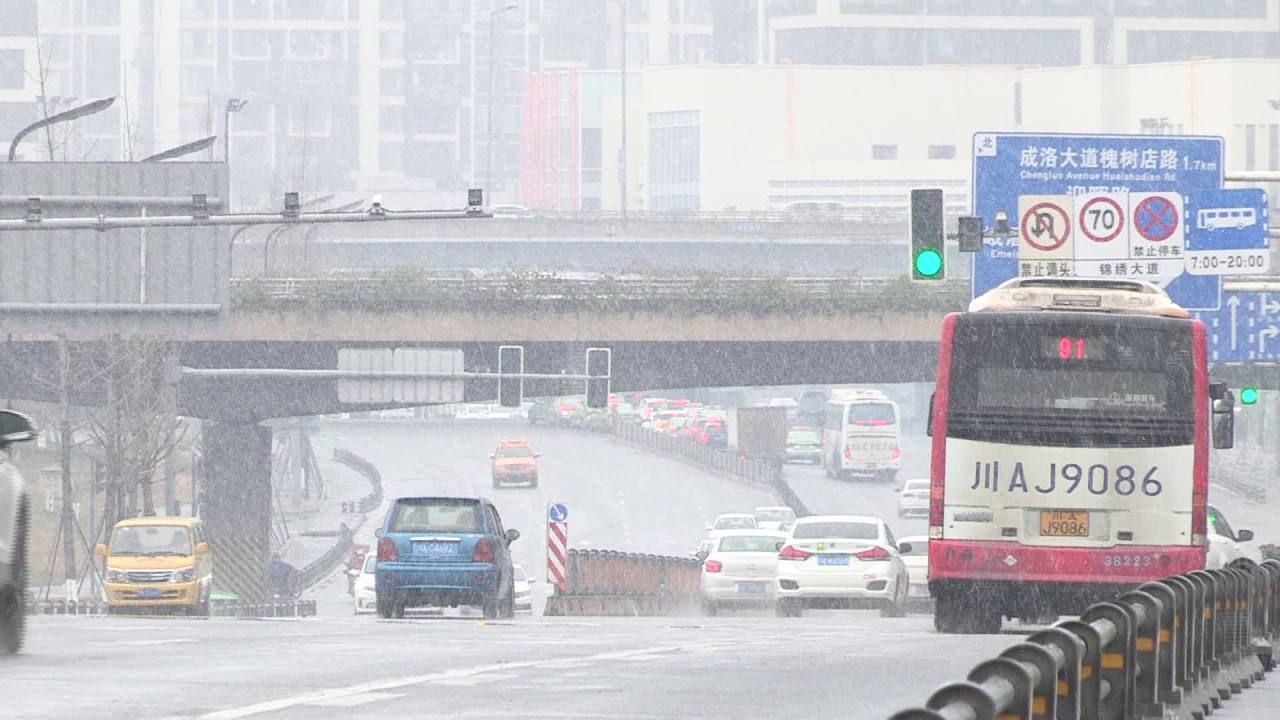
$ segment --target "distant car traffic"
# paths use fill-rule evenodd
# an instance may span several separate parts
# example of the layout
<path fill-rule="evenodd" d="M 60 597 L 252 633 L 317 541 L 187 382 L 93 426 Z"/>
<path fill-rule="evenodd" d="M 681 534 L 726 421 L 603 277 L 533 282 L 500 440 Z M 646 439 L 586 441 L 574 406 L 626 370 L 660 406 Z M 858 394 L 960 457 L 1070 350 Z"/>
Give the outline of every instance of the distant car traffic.
<path fill-rule="evenodd" d="M 891 532 L 882 519 L 868 516 L 811 516 L 797 520 L 778 555 L 776 614 L 781 617 L 799 617 L 806 608 L 878 608 L 884 617 L 899 617 L 906 614 L 910 579 Z"/>
<path fill-rule="evenodd" d="M 929 517 L 930 489 L 931 483 L 929 479 L 911 479 L 906 481 L 900 489 L 898 501 L 898 516 L 903 519 L 912 516 Z"/>
<path fill-rule="evenodd" d="M 785 506 L 766 506 L 756 508 L 753 516 L 758 528 L 767 530 L 788 531 L 796 519 L 796 514 L 792 508 Z"/>
<path fill-rule="evenodd" d="M 516 614 L 528 613 L 532 613 L 532 595 L 531 580 L 525 571 L 523 567 L 517 564 L 513 564 L 514 585 L 515 597 L 514 610 Z"/>
<path fill-rule="evenodd" d="M 822 458 L 821 437 L 816 431 L 805 428 L 796 428 L 787 432 L 784 462 L 808 462 L 812 464 L 821 464 Z"/>
<path fill-rule="evenodd" d="M 927 604 L 932 603 L 928 586 L 928 537 L 921 535 L 904 537 L 898 543 L 899 554 L 907 569 L 910 581 L 908 597 L 909 604 Z"/>
<path fill-rule="evenodd" d="M 515 581 L 510 546 L 521 535 L 515 529 L 504 529 L 496 507 L 485 499 L 458 497 L 401 497 L 392 504 L 376 534 L 379 538 L 376 571 L 376 608 L 380 618 L 401 618 L 410 607 L 436 607 L 479 606 L 486 618 L 513 617 L 515 609 Z"/>
<path fill-rule="evenodd" d="M 376 597 L 376 573 L 377 557 L 373 554 L 368 554 L 365 559 L 360 569 L 350 571 L 356 574 L 353 589 L 354 611 L 355 615 L 375 613 L 377 608 Z"/>
<path fill-rule="evenodd" d="M 698 553 L 703 562 L 701 581 L 702 606 L 705 614 L 716 615 L 723 607 L 756 606 L 771 606 L 774 600 L 777 553 L 785 538 L 785 534 L 758 530 L 736 530 L 726 532 L 716 539 L 711 549 Z"/>
<path fill-rule="evenodd" d="M 501 440 L 498 446 L 490 456 L 491 460 L 492 484 L 495 489 L 513 485 L 519 485 L 536 488 L 538 484 L 538 468 L 537 459 L 541 456 L 532 450 L 526 439 Z"/>
<path fill-rule="evenodd" d="M 729 530 L 757 529 L 757 525 L 753 514 L 743 513 L 725 513 L 718 516 L 713 523 L 705 528 L 710 532 Z"/>

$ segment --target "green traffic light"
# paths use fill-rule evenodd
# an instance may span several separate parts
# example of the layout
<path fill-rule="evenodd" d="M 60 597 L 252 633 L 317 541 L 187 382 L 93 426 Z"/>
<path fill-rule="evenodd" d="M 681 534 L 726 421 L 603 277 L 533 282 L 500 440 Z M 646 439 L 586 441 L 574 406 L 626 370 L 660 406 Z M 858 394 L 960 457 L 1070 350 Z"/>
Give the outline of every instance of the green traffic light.
<path fill-rule="evenodd" d="M 1258 390 L 1254 387 L 1243 387 L 1240 392 L 1240 400 L 1242 405 L 1252 405 L 1256 403 L 1259 397 Z"/>
<path fill-rule="evenodd" d="M 914 258 L 914 269 L 917 274 L 923 277 L 933 277 L 937 275 L 941 272 L 943 265 L 943 259 L 941 255 L 937 250 L 931 248 L 927 248 L 920 251 Z"/>

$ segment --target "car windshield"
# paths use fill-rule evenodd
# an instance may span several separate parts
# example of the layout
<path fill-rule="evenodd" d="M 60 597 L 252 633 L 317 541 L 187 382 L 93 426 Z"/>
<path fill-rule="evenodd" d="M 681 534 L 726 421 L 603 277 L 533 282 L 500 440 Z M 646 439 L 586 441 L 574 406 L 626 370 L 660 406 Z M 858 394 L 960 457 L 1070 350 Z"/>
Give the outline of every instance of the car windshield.
<path fill-rule="evenodd" d="M 376 571 L 377 557 L 375 554 L 370 554 L 365 558 L 362 569 L 364 573 L 372 574 Z"/>
<path fill-rule="evenodd" d="M 528 580 L 528 577 L 523 567 L 519 565 L 513 565 L 513 578 L 518 582 L 524 582 Z"/>
<path fill-rule="evenodd" d="M 793 537 L 797 539 L 843 539 L 874 540 L 879 538 L 879 527 L 873 523 L 850 521 L 815 521 L 796 525 L 793 531 Z"/>
<path fill-rule="evenodd" d="M 771 509 L 765 510 L 757 511 L 755 515 L 756 522 L 773 522 L 790 520 L 794 518 L 794 513 L 789 510 L 783 509 Z"/>
<path fill-rule="evenodd" d="M 480 505 L 477 501 L 461 499 L 401 499 L 396 503 L 388 529 L 389 532 L 410 533 L 479 533 L 483 531 Z"/>
<path fill-rule="evenodd" d="M 526 446 L 506 446 L 498 448 L 496 456 L 500 458 L 516 458 L 533 457 L 534 453 L 530 447 Z"/>
<path fill-rule="evenodd" d="M 115 531 L 111 544 L 111 555 L 159 556 L 168 555 L 187 556 L 192 554 L 190 532 L 186 526 L 161 525 L 134 525 L 118 527 Z"/>
<path fill-rule="evenodd" d="M 913 480 L 906 483 L 903 489 L 903 493 L 908 493 L 927 492 L 930 488 L 930 482 L 926 480 Z"/>
<path fill-rule="evenodd" d="M 817 444 L 819 440 L 817 433 L 812 431 L 790 431 L 787 435 L 787 442 L 791 444 Z"/>
<path fill-rule="evenodd" d="M 730 529 L 751 529 L 757 526 L 755 520 L 752 516 L 734 516 L 732 517 L 722 517 L 718 519 L 715 525 L 715 529 L 719 530 Z"/>
<path fill-rule="evenodd" d="M 781 539 L 771 536 L 729 536 L 721 539 L 716 551 L 723 553 L 730 552 L 776 552 Z"/>

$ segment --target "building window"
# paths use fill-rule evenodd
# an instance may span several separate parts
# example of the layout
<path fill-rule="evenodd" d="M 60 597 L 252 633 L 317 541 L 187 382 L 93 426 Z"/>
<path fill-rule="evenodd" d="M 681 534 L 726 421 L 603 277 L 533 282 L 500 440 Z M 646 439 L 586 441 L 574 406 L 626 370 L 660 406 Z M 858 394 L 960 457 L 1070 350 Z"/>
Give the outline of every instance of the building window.
<path fill-rule="evenodd" d="M 269 19 L 271 16 L 271 0 L 232 0 L 232 11 L 234 19 Z"/>
<path fill-rule="evenodd" d="M 120 86 L 121 61 L 118 35 L 90 35 L 85 38 L 85 87 L 88 92 L 98 95 L 106 95 L 115 94 Z"/>
<path fill-rule="evenodd" d="M 397 106 L 382 106 L 379 110 L 379 133 L 385 135 L 389 134 L 396 135 L 401 135 L 404 131 L 404 118 L 405 110 L 403 106 L 395 105 Z"/>
<path fill-rule="evenodd" d="M 379 167 L 382 172 L 393 172 L 398 173 L 404 171 L 404 144 L 396 142 L 384 142 L 379 144 Z"/>
<path fill-rule="evenodd" d="M 769 15 L 773 17 L 784 16 L 813 15 L 817 12 L 817 0 L 768 0 L 767 10 Z"/>
<path fill-rule="evenodd" d="M 405 88 L 405 73 L 403 69 L 397 68 L 385 68 L 380 70 L 380 94 L 383 96 L 400 96 L 404 94 Z"/>
<path fill-rule="evenodd" d="M 937 160 L 954 159 L 956 156 L 956 145 L 929 145 L 928 150 L 928 158 L 932 160 Z"/>
<path fill-rule="evenodd" d="M 120 21 L 120 11 L 119 0 L 90 0 L 85 3 L 86 24 L 93 25 L 118 25 Z"/>
<path fill-rule="evenodd" d="M 405 56 L 404 49 L 404 33 L 400 31 L 383 31 L 379 35 L 380 56 L 382 60 L 403 60 Z"/>
<path fill-rule="evenodd" d="M 402 22 L 404 19 L 404 0 L 380 0 L 380 6 L 379 19 L 384 22 Z"/>
<path fill-rule="evenodd" d="M 649 172 L 649 207 L 655 210 L 697 210 L 700 206 L 700 116 L 698 111 L 649 113 L 650 143 Z"/>
<path fill-rule="evenodd" d="M 182 64 L 180 71 L 180 95 L 185 96 L 191 96 L 204 95 L 213 88 L 213 68 L 207 65 Z"/>
<path fill-rule="evenodd" d="M 0 49 L 0 89 L 7 90 L 22 90 L 25 86 L 25 52 L 21 49 L 6 49 Z"/>
<path fill-rule="evenodd" d="M 289 35 L 289 58 L 297 60 L 321 60 L 330 58 L 331 43 L 335 48 L 339 43 L 337 33 L 332 33 L 316 31 L 291 31 Z"/>
<path fill-rule="evenodd" d="M 872 158 L 876 160 L 896 160 L 898 156 L 898 145 L 872 145 Z"/>
<path fill-rule="evenodd" d="M 270 39 L 268 33 L 262 30 L 244 30 L 234 32 L 232 36 L 231 52 L 235 59 L 271 59 Z"/>
<path fill-rule="evenodd" d="M 181 46 L 184 59 L 208 59 L 214 57 L 213 34 L 211 30 L 182 30 L 181 35 Z"/>
<path fill-rule="evenodd" d="M 288 135 L 293 136 L 302 136 L 321 137 L 330 136 L 332 129 L 332 120 L 329 108 L 320 104 L 306 103 L 300 106 L 293 106 L 289 107 L 288 124 Z"/>
<path fill-rule="evenodd" d="M 184 22 L 199 21 L 209 21 L 214 19 L 214 3 L 207 0 L 182 0 L 181 5 L 181 17 Z"/>

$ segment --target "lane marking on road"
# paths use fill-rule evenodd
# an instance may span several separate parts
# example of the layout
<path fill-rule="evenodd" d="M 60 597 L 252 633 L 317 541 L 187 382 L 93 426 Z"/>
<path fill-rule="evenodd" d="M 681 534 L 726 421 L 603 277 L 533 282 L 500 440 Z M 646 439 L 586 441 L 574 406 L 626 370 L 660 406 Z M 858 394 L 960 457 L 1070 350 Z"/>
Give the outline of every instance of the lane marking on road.
<path fill-rule="evenodd" d="M 332 707 L 352 707 L 378 701 L 396 699 L 405 696 L 401 693 L 379 693 L 371 692 L 354 695 L 323 700 L 307 703 L 309 706 Z"/>
<path fill-rule="evenodd" d="M 173 644 L 188 643 L 196 642 L 196 638 L 166 638 L 164 639 L 148 640 L 134 641 L 127 643 L 128 645 L 139 646 L 147 646 Z"/>
<path fill-rule="evenodd" d="M 691 644 L 662 645 L 623 651 L 616 651 L 564 658 L 489 664 L 460 669 L 372 681 L 344 687 L 331 688 L 212 712 L 199 716 L 200 720 L 234 720 L 290 708 L 375 692 L 398 689 L 437 681 L 462 679 L 484 674 L 534 668 L 556 668 L 568 664 L 630 659 L 645 655 L 655 660 L 664 655 L 690 650 Z"/>

